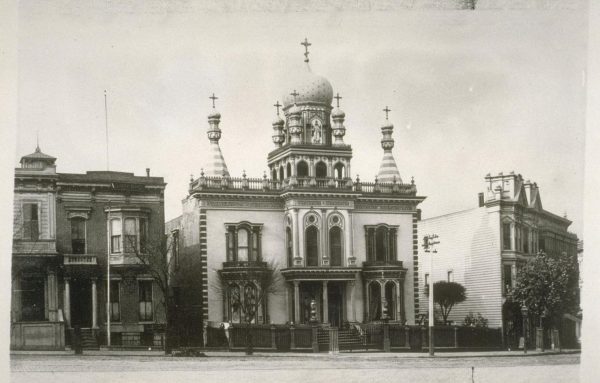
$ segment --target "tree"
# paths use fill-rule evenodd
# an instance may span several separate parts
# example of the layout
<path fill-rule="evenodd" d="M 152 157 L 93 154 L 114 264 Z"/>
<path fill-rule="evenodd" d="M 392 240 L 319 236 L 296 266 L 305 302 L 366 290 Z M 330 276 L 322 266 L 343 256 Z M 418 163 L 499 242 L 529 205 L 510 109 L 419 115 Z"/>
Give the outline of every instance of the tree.
<path fill-rule="evenodd" d="M 165 235 L 155 242 L 148 241 L 140 245 L 141 249 L 138 247 L 134 237 L 130 238 L 131 241 L 130 248 L 134 250 L 135 256 L 137 260 L 137 267 L 140 272 L 151 275 L 156 285 L 160 290 L 162 296 L 160 302 L 164 312 L 165 318 L 165 333 L 164 346 L 165 354 L 169 354 L 171 351 L 172 342 L 169 335 L 172 331 L 173 324 L 171 320 L 171 317 L 175 303 L 174 288 L 185 285 L 188 281 L 198 277 L 199 271 L 196 270 L 194 257 L 178 254 L 177 242 Z"/>
<path fill-rule="evenodd" d="M 267 303 L 268 296 L 281 294 L 283 290 L 280 289 L 283 279 L 278 266 L 273 262 L 269 262 L 266 267 L 254 268 L 249 268 L 247 272 L 243 275 L 241 279 L 236 279 L 235 282 L 243 282 L 243 288 L 240 288 L 239 295 L 231 296 L 231 304 L 235 306 L 240 312 L 242 321 L 245 325 L 246 350 L 246 354 L 251 355 L 253 352 L 253 345 L 250 326 L 257 316 L 257 308 L 262 307 Z M 216 280 L 211 284 L 215 292 L 223 294 L 226 290 L 228 282 L 223 274 L 223 270 L 219 270 L 216 274 L 217 276 Z"/>
<path fill-rule="evenodd" d="M 440 310 L 445 326 L 448 322 L 447 319 L 454 305 L 462 302 L 466 300 L 466 291 L 465 287 L 458 283 L 455 282 L 439 281 L 434 283 L 433 287 L 434 299 L 434 303 L 439 305 Z M 430 290 L 426 288 L 425 292 L 428 297 L 429 291 Z"/>
<path fill-rule="evenodd" d="M 564 252 L 560 254 L 547 254 L 541 252 L 528 261 L 526 265 L 519 271 L 516 286 L 513 292 L 513 299 L 528 308 L 529 312 L 533 315 L 540 317 L 544 316 L 549 319 L 553 329 L 558 326 L 564 314 L 569 313 L 574 314 L 579 311 L 579 305 L 578 264 L 576 255 L 569 255 Z"/>

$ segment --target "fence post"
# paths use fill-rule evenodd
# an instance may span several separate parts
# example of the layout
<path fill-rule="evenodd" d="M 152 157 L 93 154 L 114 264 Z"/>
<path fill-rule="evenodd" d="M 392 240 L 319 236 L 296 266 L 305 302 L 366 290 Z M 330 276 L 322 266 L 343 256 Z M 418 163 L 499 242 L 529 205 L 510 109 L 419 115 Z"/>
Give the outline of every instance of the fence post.
<path fill-rule="evenodd" d="M 405 326 L 405 348 L 410 349 L 410 330 L 408 326 Z"/>
<path fill-rule="evenodd" d="M 329 329 L 329 352 L 332 353 L 338 353 L 339 349 L 338 336 L 338 328 L 334 327 Z"/>
<path fill-rule="evenodd" d="M 318 326 L 313 326 L 312 329 L 312 347 L 313 353 L 317 353 L 319 352 L 318 335 Z"/>
<path fill-rule="evenodd" d="M 271 338 L 271 347 L 274 351 L 275 350 L 277 349 L 276 338 L 276 329 L 274 325 L 272 325 L 270 326 Z"/>
<path fill-rule="evenodd" d="M 295 343 L 295 330 L 294 325 L 291 325 L 290 328 L 290 350 L 292 351 L 296 348 Z"/>
<path fill-rule="evenodd" d="M 427 344 L 426 333 L 426 329 L 425 327 L 421 327 L 421 338 L 422 340 L 421 345 L 421 349 L 422 351 Z"/>
<path fill-rule="evenodd" d="M 544 350 L 544 337 L 543 328 L 538 327 L 537 329 L 536 327 L 536 350 L 539 351 L 543 352 Z"/>
<path fill-rule="evenodd" d="M 454 329 L 454 347 L 457 348 L 458 348 L 458 334 L 457 336 L 458 331 L 458 327 L 455 326 Z"/>
<path fill-rule="evenodd" d="M 388 323 L 384 323 L 383 326 L 383 344 L 384 352 L 390 352 L 391 349 L 390 344 L 389 328 L 389 324 Z"/>

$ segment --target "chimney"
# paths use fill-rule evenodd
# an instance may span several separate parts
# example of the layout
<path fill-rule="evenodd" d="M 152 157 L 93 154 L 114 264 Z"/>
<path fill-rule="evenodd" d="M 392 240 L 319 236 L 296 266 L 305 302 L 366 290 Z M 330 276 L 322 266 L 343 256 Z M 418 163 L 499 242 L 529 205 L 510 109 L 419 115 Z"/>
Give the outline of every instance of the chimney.
<path fill-rule="evenodd" d="M 480 193 L 478 193 L 478 205 L 479 207 L 483 207 L 484 205 L 484 193 L 482 192 Z"/>
<path fill-rule="evenodd" d="M 146 176 L 149 177 L 150 177 L 150 168 L 146 168 Z"/>

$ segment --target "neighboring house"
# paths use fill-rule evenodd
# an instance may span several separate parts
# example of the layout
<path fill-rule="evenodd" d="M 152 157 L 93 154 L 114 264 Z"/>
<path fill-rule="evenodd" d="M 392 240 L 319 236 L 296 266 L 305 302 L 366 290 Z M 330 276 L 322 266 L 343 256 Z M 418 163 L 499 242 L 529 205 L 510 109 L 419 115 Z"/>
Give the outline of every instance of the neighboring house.
<path fill-rule="evenodd" d="M 149 275 L 139 268 L 136 252 L 149 242 L 161 240 L 164 234 L 164 194 L 165 184 L 162 177 L 135 176 L 131 173 L 103 171 L 89 171 L 84 174 L 55 173 L 55 159 L 40 152 L 38 148 L 34 154 L 21 158 L 21 168 L 16 169 L 15 190 L 15 236 L 13 248 L 13 331 L 11 347 L 23 349 L 40 348 L 62 348 L 71 342 L 74 328 L 81 327 L 85 347 L 97 347 L 106 343 L 107 309 L 107 257 L 110 252 L 111 346 L 162 346 L 162 334 L 164 330 L 164 315 L 161 304 L 162 296 Z"/>
<path fill-rule="evenodd" d="M 417 205 L 425 198 L 417 196 L 414 182 L 403 184 L 392 153 L 394 142 L 392 137 L 393 125 L 386 120 L 382 128 L 383 159 L 376 182 L 353 181 L 351 170 L 352 148 L 344 142 L 344 111 L 332 107 L 333 89 L 328 80 L 313 73 L 307 65 L 300 72 L 290 74 L 297 79 L 284 97 L 282 118 L 278 114 L 273 123 L 275 149 L 268 154 L 269 178 L 230 177 L 218 143 L 221 136 L 220 113 L 214 111 L 208 117 L 208 136 L 214 161 L 189 186 L 189 194 L 183 201 L 183 215 L 168 224 L 169 233 L 176 232 L 179 237 L 179 249 L 200 258 L 202 291 L 197 293 L 202 303 L 202 316 L 198 321 L 211 326 L 226 322 L 239 323 L 245 319 L 239 309 L 239 301 L 256 298 L 259 288 L 254 277 L 274 266 L 281 275 L 282 282 L 263 304 L 257 305 L 254 323 L 307 323 L 311 315 L 311 301 L 319 322 L 340 326 L 343 322 L 380 321 L 385 307 L 391 320 L 413 324 L 419 308 L 417 276 Z"/>
<path fill-rule="evenodd" d="M 429 252 L 419 254 L 422 292 L 424 284 L 430 281 L 448 280 L 460 283 L 466 287 L 467 300 L 453 308 L 449 319 L 460 325 L 468 312 L 480 313 L 489 320 L 489 327 L 503 327 L 506 332 L 521 331 L 521 311 L 508 307 L 505 303 L 516 283 L 520 268 L 533 256 L 540 251 L 551 253 L 567 252 L 572 255 L 577 252 L 577 236 L 567 230 L 572 221 L 543 209 L 539 187 L 535 183 L 523 180 L 522 176 L 512 173 L 508 174 L 489 175 L 485 176 L 486 192 L 479 194 L 479 207 L 426 219 L 419 222 L 419 231 L 424 234 L 438 234 L 440 243 L 434 256 L 434 271 L 432 277 L 429 267 Z M 421 313 L 427 313 L 427 298 L 422 294 Z"/>

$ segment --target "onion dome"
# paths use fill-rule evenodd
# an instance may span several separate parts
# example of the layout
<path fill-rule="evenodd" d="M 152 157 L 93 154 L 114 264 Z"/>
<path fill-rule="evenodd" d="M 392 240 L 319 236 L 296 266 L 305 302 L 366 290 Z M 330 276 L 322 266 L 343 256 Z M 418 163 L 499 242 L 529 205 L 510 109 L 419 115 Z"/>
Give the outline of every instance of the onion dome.
<path fill-rule="evenodd" d="M 345 113 L 338 107 L 336 107 L 332 112 L 331 116 L 333 117 L 331 118 L 343 118 L 345 117 Z"/>
<path fill-rule="evenodd" d="M 329 106 L 332 102 L 333 96 L 333 89 L 329 81 L 324 77 L 316 74 L 312 72 L 308 64 L 306 64 L 306 69 L 299 71 L 298 76 L 293 79 L 293 85 L 298 94 L 295 98 L 288 92 L 284 95 L 283 99 L 284 109 L 294 104 L 315 103 Z"/>

